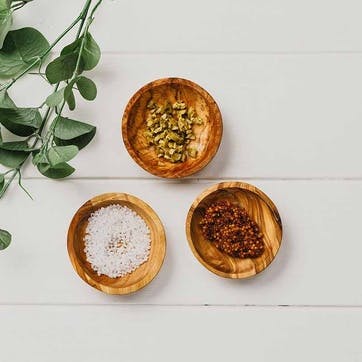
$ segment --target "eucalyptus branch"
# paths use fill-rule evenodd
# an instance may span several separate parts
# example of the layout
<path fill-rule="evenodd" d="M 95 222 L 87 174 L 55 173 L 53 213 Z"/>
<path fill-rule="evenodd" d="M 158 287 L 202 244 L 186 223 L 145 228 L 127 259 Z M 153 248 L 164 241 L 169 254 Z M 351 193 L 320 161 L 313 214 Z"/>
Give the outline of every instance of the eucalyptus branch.
<path fill-rule="evenodd" d="M 79 76 L 81 60 L 83 55 L 86 38 L 86 36 L 89 31 L 90 26 L 93 21 L 95 12 L 101 4 L 103 0 L 99 0 L 96 5 L 92 9 L 88 18 L 84 18 L 79 28 L 77 35 L 77 39 L 82 38 L 80 49 L 77 58 L 75 69 L 72 76 L 68 82 L 68 84 L 71 83 Z M 45 142 L 44 143 L 47 147 L 51 141 L 53 136 L 54 130 L 56 126 L 60 116 L 61 116 L 66 103 L 64 99 L 58 111 L 56 111 L 58 117 L 54 121 L 49 130 L 45 138 Z M 85 28 L 82 34 L 82 28 L 85 23 Z"/>
<path fill-rule="evenodd" d="M 27 157 L 17 168 L 9 170 L 8 172 L 13 172 L 12 176 L 8 179 L 0 193 L 0 200 L 4 196 L 7 190 L 10 185 L 15 179 L 18 174 L 18 181 L 19 185 L 31 199 L 33 199 L 29 192 L 23 187 L 21 180 L 21 169 L 29 158 L 30 154 Z M 42 132 L 45 127 L 54 108 L 48 106 L 42 119 L 42 123 L 39 129 L 31 136 L 36 137 L 30 148 L 35 148 L 39 141 L 44 139 L 41 136 Z M 53 93 L 57 92 L 60 85 L 59 81 L 54 88 Z M 42 149 L 44 145 L 43 142 Z"/>
<path fill-rule="evenodd" d="M 101 50 L 89 32 L 95 13 L 104 0 L 84 0 L 85 4 L 77 18 L 50 44 L 40 32 L 33 28 L 26 28 L 10 31 L 0 24 L 0 34 L 6 32 L 9 37 L 17 40 L 14 45 L 16 51 L 8 51 L 5 46 L 2 56 L 8 61 L 0 67 L 0 77 L 9 79 L 8 83 L 0 85 L 0 123 L 11 132 L 22 138 L 18 141 L 5 142 L 2 138 L 0 129 L 0 163 L 10 169 L 0 175 L 0 198 L 2 198 L 13 181 L 18 177 L 19 187 L 31 198 L 29 191 L 23 186 L 22 169 L 27 160 L 32 156 L 32 162 L 44 176 L 55 179 L 64 178 L 76 171 L 68 162 L 75 157 L 80 150 L 90 143 L 96 132 L 96 128 L 90 124 L 62 116 L 66 103 L 71 111 L 76 107 L 74 91 L 89 101 L 94 100 L 97 94 L 97 88 L 94 82 L 82 73 L 97 66 L 101 56 Z M 7 90 L 26 74 L 38 75 L 48 83 L 55 85 L 51 93 L 39 107 L 31 108 L 18 108 L 10 98 Z M 76 26 L 78 27 L 74 41 L 63 48 L 60 55 L 48 64 L 44 64 L 45 58 L 60 41 Z M 11 6 L 5 9 L 10 16 L 14 12 L 34 0 L 13 0 Z M 0 250 L 8 246 L 11 240 L 11 235 L 6 231 L 0 229 Z M 18 54 L 32 54 L 27 58 L 18 56 Z M 45 72 L 41 69 L 46 65 Z M 51 117 L 54 112 L 56 117 Z M 19 68 L 23 69 L 19 74 Z M 38 68 L 31 72 L 34 67 Z M 94 1 L 95 5 L 91 7 Z"/>
<path fill-rule="evenodd" d="M 38 64 L 42 62 L 43 60 L 61 40 L 81 21 L 85 19 L 92 1 L 93 0 L 87 0 L 79 16 L 65 29 L 47 49 L 38 57 L 23 71 L 9 82 L 0 88 L 0 91 L 7 90 L 18 80 L 29 72 L 33 68 Z"/>
<path fill-rule="evenodd" d="M 21 162 L 19 166 L 13 169 L 8 170 L 4 175 L 13 172 L 11 176 L 6 182 L 4 186 L 0 192 L 0 199 L 4 196 L 7 190 L 18 174 L 18 181 L 19 185 L 31 199 L 33 199 L 31 195 L 25 188 L 22 184 L 21 179 L 22 175 L 21 174 L 21 169 L 26 162 L 29 156 L 30 155 L 28 155 L 25 160 Z M 42 125 L 40 129 L 32 135 L 29 137 L 35 137 L 35 139 L 31 146 L 31 148 L 35 148 L 39 140 L 43 141 L 41 136 L 42 130 L 46 123 L 51 112 L 51 108 L 49 106 L 46 111 L 42 121 Z M 56 88 L 55 86 L 54 92 L 57 92 L 56 91 L 59 86 L 59 84 L 57 84 Z"/>
<path fill-rule="evenodd" d="M 23 186 L 22 181 L 22 175 L 19 169 L 18 178 L 18 183 L 20 187 L 27 195 L 32 201 L 33 199 L 33 197 L 32 196 L 27 189 Z"/>

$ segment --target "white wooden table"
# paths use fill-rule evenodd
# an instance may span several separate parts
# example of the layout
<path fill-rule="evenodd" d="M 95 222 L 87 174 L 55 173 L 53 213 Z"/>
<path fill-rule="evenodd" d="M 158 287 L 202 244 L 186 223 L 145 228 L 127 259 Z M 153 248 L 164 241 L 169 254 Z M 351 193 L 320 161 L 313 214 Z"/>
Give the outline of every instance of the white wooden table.
<path fill-rule="evenodd" d="M 225 361 L 229 359 L 255 361 L 362 361 L 362 239 L 360 234 L 362 189 L 362 2 L 358 0 L 333 1 L 321 0 L 222 0 L 145 1 L 105 0 L 93 26 L 93 33 L 103 50 L 102 62 L 94 73 L 100 94 L 94 103 L 81 102 L 75 116 L 98 125 L 97 139 L 73 161 L 78 170 L 69 180 L 58 182 L 45 179 L 28 167 L 25 183 L 35 197 L 34 203 L 14 187 L 0 205 L 1 226 L 12 231 L 14 240 L 10 248 L 0 254 L 0 362 L 43 361 Z M 187 181 L 165 181 L 147 174 L 134 163 L 124 148 L 120 133 L 120 119 L 127 101 L 136 90 L 149 81 L 166 76 L 177 76 L 191 79 L 207 89 L 216 99 L 223 114 L 225 131 L 222 145 L 216 158 L 206 169 Z M 168 243 L 166 261 L 157 278 L 141 292 L 125 297 L 105 295 L 86 285 L 73 270 L 66 251 L 66 234 L 70 219 L 79 206 L 94 195 L 110 191 L 128 192 L 142 198 L 154 208 L 165 224 Z M 244 180 L 261 188 L 274 200 L 281 214 L 284 226 L 283 245 L 275 261 L 265 272 L 252 279 L 243 281 L 225 280 L 210 273 L 195 260 L 187 244 L 184 228 L 186 213 L 194 198 L 207 186 L 227 179 Z M 17 17 L 17 26 L 31 25 L 39 27 L 51 41 L 74 17 L 83 4 L 82 0 L 62 1 L 37 0 Z M 34 105 L 34 98 L 42 99 L 47 90 L 34 87 L 34 78 L 17 85 L 16 101 L 26 106 Z"/>

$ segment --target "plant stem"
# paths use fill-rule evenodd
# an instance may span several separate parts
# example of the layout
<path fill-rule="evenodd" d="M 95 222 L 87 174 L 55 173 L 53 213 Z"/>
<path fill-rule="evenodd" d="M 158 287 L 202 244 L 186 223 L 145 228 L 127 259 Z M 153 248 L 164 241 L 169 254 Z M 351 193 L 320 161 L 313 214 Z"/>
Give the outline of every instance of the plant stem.
<path fill-rule="evenodd" d="M 0 199 L 3 197 L 11 183 L 13 182 L 17 174 L 19 174 L 19 185 L 26 193 L 31 199 L 33 199 L 29 192 L 25 189 L 21 182 L 21 169 L 27 160 L 30 154 L 29 154 L 24 161 L 15 168 L 6 172 L 6 174 L 12 172 L 13 170 L 13 173 L 9 179 L 8 179 L 0 193 Z M 30 148 L 35 148 L 39 140 L 39 137 L 42 132 L 42 131 L 46 124 L 52 109 L 48 106 L 46 113 L 45 113 L 43 118 L 41 127 L 39 129 L 34 135 L 37 136 L 33 143 Z M 53 91 L 56 92 L 60 84 L 58 83 Z"/>
<path fill-rule="evenodd" d="M 81 61 L 86 39 L 86 36 L 89 30 L 89 28 L 93 20 L 95 12 L 102 2 L 104 0 L 99 0 L 95 6 L 93 8 L 88 18 L 83 20 L 77 34 L 77 38 L 79 38 L 81 33 L 82 28 L 86 20 L 86 25 L 84 31 L 82 35 L 82 39 L 80 48 L 79 53 L 77 58 L 75 70 L 72 77 L 69 81 L 70 82 L 74 81 L 77 77 L 79 74 L 80 63 Z M 63 110 L 66 103 L 65 99 L 63 101 L 58 112 L 57 113 L 58 116 L 53 123 L 46 137 L 47 141 L 45 142 L 46 146 L 49 142 L 54 131 L 54 129 L 58 121 L 58 117 L 61 116 Z"/>
<path fill-rule="evenodd" d="M 22 181 L 22 176 L 20 171 L 19 170 L 18 183 L 20 187 L 27 195 L 32 201 L 33 199 L 33 197 L 32 196 L 27 189 L 23 186 Z"/>
<path fill-rule="evenodd" d="M 3 196 L 6 192 L 8 188 L 12 182 L 15 178 L 18 172 L 17 168 L 9 171 L 13 171 L 13 173 L 7 181 L 4 186 L 0 193 L 0 198 L 4 197 Z"/>
<path fill-rule="evenodd" d="M 34 1 L 32 0 L 25 0 L 21 1 L 16 1 L 14 2 L 16 3 L 11 5 L 11 10 L 14 11 L 21 9 L 23 7 L 30 2 Z"/>
<path fill-rule="evenodd" d="M 92 19 L 93 20 L 95 12 L 96 12 L 98 8 L 101 4 L 103 1 L 104 0 L 99 0 L 92 10 L 90 16 Z"/>
<path fill-rule="evenodd" d="M 77 39 L 79 38 L 83 29 L 84 24 L 86 20 L 86 16 L 84 16 L 81 20 L 80 26 L 79 27 L 77 31 L 76 38 Z M 89 7 L 88 8 L 89 10 Z"/>

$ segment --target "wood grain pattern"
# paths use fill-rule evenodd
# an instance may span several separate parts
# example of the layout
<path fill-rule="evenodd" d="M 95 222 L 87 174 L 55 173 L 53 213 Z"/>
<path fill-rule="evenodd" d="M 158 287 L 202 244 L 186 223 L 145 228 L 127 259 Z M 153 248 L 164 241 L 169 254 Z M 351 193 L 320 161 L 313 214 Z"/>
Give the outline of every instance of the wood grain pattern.
<path fill-rule="evenodd" d="M 167 178 L 180 178 L 188 176 L 197 172 L 204 168 L 212 159 L 215 155 L 219 147 L 221 141 L 223 128 L 221 113 L 216 103 L 209 93 L 199 86 L 191 81 L 179 78 L 164 78 L 152 82 L 146 85 L 136 92 L 127 105 L 122 120 L 122 133 L 125 146 L 132 158 L 145 170 L 157 176 Z M 194 132 L 196 139 L 189 144 L 197 150 L 198 154 L 196 158 L 188 158 L 185 162 L 179 163 L 172 163 L 162 158 L 157 157 L 154 147 L 148 145 L 144 132 L 146 129 L 146 121 L 148 112 L 147 105 L 150 100 L 164 105 L 165 101 L 173 103 L 179 100 L 185 101 L 188 106 L 194 108 L 198 114 L 204 121 L 203 126 L 194 126 Z"/>
<path fill-rule="evenodd" d="M 238 182 L 224 182 L 213 186 L 204 191 L 193 203 L 188 213 L 186 223 L 186 232 L 188 241 L 192 251 L 197 259 L 210 271 L 222 277 L 237 279 L 250 277 L 255 275 L 262 271 L 273 261 L 280 247 L 282 236 L 282 223 L 277 208 L 268 196 L 254 186 L 246 183 Z M 252 218 L 259 225 L 260 229 L 264 236 L 265 250 L 263 254 L 259 257 L 254 259 L 249 258 L 245 259 L 234 258 L 223 253 L 216 248 L 212 243 L 205 239 L 201 231 L 199 224 L 206 208 L 212 203 L 220 200 L 226 200 L 244 207 Z"/>
<path fill-rule="evenodd" d="M 152 281 L 159 271 L 163 263 L 166 250 L 166 240 L 164 228 L 160 219 L 150 206 L 141 200 L 131 195 L 123 193 L 107 193 L 95 197 L 88 201 L 77 211 L 72 220 L 68 232 L 68 239 L 67 243 L 69 256 L 74 269 L 83 280 L 93 287 L 108 294 L 128 294 L 136 291 L 142 288 Z M 151 233 L 151 249 L 149 259 L 133 272 L 125 276 L 117 278 L 113 278 L 103 275 L 99 276 L 92 268 L 86 257 L 84 250 L 84 236 L 90 214 L 99 208 L 107 206 L 111 204 L 118 204 L 129 207 L 139 214 L 146 221 Z"/>

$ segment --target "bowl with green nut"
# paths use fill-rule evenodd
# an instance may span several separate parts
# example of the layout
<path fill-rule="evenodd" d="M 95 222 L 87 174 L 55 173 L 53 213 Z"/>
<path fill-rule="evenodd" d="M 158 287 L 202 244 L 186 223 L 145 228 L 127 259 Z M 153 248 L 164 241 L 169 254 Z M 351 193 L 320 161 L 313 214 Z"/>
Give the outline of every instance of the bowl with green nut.
<path fill-rule="evenodd" d="M 147 84 L 137 91 L 127 104 L 122 120 L 122 135 L 126 149 L 135 162 L 145 170 L 154 175 L 165 178 L 180 178 L 188 176 L 201 170 L 210 162 L 217 152 L 221 142 L 223 129 L 222 118 L 218 105 L 208 92 L 194 82 L 180 78 L 163 78 Z"/>
<path fill-rule="evenodd" d="M 191 250 L 199 262 L 210 271 L 222 277 L 235 279 L 239 279 L 251 277 L 259 273 L 269 266 L 277 254 L 282 240 L 282 223 L 278 210 L 270 198 L 255 186 L 242 182 L 232 181 L 219 183 L 208 188 L 194 201 L 188 213 L 186 223 L 186 234 Z"/>

